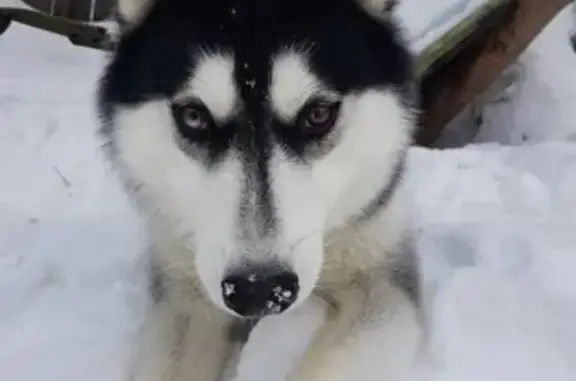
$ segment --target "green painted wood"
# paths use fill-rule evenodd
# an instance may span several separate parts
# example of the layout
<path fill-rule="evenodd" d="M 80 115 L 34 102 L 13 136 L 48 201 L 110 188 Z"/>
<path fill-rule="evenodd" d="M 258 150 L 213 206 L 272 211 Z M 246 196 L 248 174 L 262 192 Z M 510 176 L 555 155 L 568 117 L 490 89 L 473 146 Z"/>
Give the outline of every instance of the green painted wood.
<path fill-rule="evenodd" d="M 479 8 L 469 16 L 458 23 L 451 29 L 434 42 L 425 48 L 417 57 L 415 70 L 418 77 L 422 77 L 427 74 L 434 65 L 447 56 L 455 53 L 457 49 L 485 20 L 489 20 L 490 15 L 502 8 L 509 5 L 515 0 L 486 0 L 485 4 Z"/>
<path fill-rule="evenodd" d="M 20 23 L 36 28 L 67 37 L 73 44 L 100 49 L 107 50 L 112 48 L 109 36 L 105 28 L 92 24 L 84 22 L 71 20 L 63 17 L 50 15 L 46 13 L 20 8 L 16 8 L 0 7 L 0 25 L 2 20 L 7 20 Z"/>

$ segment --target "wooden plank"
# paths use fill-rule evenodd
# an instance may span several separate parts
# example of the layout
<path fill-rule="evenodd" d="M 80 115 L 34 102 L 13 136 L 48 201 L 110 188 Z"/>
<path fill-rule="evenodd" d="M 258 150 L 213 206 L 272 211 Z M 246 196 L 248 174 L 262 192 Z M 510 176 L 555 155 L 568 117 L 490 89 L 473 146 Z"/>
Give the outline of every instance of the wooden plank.
<path fill-rule="evenodd" d="M 95 15 L 95 20 L 102 20 L 110 18 L 114 16 L 115 10 L 115 0 L 96 0 Z"/>
<path fill-rule="evenodd" d="M 100 21 L 109 17 L 113 14 L 115 1 L 113 0 L 21 0 L 25 3 L 33 8 L 45 13 L 68 18 L 72 20 L 81 21 Z"/>
<path fill-rule="evenodd" d="M 111 44 L 106 28 L 78 21 L 74 21 L 63 17 L 53 16 L 40 12 L 19 8 L 0 8 L 0 28 L 3 18 L 64 36 L 68 37 L 71 42 L 78 45 L 107 50 L 111 49 Z"/>
<path fill-rule="evenodd" d="M 90 0 L 71 0 L 70 2 L 68 15 L 67 13 L 66 18 L 73 20 L 84 21 L 90 21 L 90 13 L 91 5 Z M 56 1 L 62 1 L 58 0 Z"/>
<path fill-rule="evenodd" d="M 54 0 L 53 12 L 52 15 L 56 16 L 65 17 L 69 17 L 70 13 L 71 6 L 74 1 L 75 0 Z"/>
<path fill-rule="evenodd" d="M 52 7 L 52 3 L 57 0 L 23 0 L 21 1 L 34 9 L 35 9 L 51 14 Z"/>
<path fill-rule="evenodd" d="M 492 15 L 493 19 L 489 22 L 482 23 L 486 27 L 475 30 L 449 60 L 425 75 L 421 80 L 421 104 L 423 109 L 420 128 L 416 137 L 416 144 L 427 146 L 433 144 L 440 135 L 444 127 L 478 96 L 485 92 L 501 73 L 513 63 L 555 15 L 571 3 L 571 0 L 517 0 L 509 2 Z"/>
<path fill-rule="evenodd" d="M 4 15 L 0 13 L 0 35 L 2 35 L 8 28 L 11 24 L 12 21 L 11 18 L 6 15 Z"/>
<path fill-rule="evenodd" d="M 500 13 L 503 8 L 510 5 L 515 0 L 484 0 L 484 4 L 480 6 L 469 15 L 461 20 L 447 32 L 441 35 L 433 42 L 422 51 L 418 55 L 416 62 L 416 73 L 419 78 L 423 78 L 446 62 L 455 55 L 462 46 L 484 25 L 489 25 L 495 23 L 495 16 Z"/>

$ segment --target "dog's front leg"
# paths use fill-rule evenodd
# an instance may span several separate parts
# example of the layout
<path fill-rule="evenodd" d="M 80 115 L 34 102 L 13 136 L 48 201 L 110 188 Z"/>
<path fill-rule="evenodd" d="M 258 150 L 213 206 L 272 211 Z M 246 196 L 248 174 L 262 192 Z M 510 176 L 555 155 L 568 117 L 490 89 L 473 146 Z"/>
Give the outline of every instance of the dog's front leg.
<path fill-rule="evenodd" d="M 183 300 L 179 301 L 168 298 L 154 304 L 141 329 L 136 343 L 135 354 L 129 379 L 131 381 L 219 381 L 224 370 L 231 348 L 228 336 L 229 319 L 212 311 L 208 311 L 200 304 L 193 311 L 182 309 L 180 305 L 185 305 L 189 301 Z"/>
<path fill-rule="evenodd" d="M 280 315 L 269 316 L 260 320 L 251 333 L 239 356 L 239 363 L 232 381 L 284 381 L 297 360 L 309 344 L 312 333 L 324 324 L 326 316 L 326 306 L 322 301 L 312 298 L 294 310 L 286 312 Z"/>
<path fill-rule="evenodd" d="M 398 381 L 411 380 L 414 373 L 420 337 L 420 330 L 414 304 L 398 289 L 387 284 L 376 284 L 366 293 L 359 290 L 348 290 L 338 298 L 342 308 L 323 326 L 317 331 L 314 338 L 301 359 L 287 379 L 289 381 L 371 381 L 375 380 Z"/>

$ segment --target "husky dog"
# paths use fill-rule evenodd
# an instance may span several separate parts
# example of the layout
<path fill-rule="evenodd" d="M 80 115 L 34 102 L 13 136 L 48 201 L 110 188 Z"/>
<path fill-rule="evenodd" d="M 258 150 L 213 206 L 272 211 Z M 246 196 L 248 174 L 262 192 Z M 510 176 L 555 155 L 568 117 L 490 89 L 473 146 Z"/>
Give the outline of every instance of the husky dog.
<path fill-rule="evenodd" d="M 331 313 L 289 375 L 288 380 L 365 380 L 364 372 L 371 368 L 380 379 L 399 380 L 410 365 L 419 335 L 415 276 L 416 264 L 408 249 L 401 188 L 406 152 L 415 129 L 413 61 L 393 20 L 388 0 L 118 0 L 121 35 L 100 82 L 99 103 L 107 154 L 149 222 L 152 306 L 140 333 L 130 381 L 218 381 L 237 345 L 230 333 L 242 322 L 271 319 L 280 326 L 294 313 L 322 305 Z"/>

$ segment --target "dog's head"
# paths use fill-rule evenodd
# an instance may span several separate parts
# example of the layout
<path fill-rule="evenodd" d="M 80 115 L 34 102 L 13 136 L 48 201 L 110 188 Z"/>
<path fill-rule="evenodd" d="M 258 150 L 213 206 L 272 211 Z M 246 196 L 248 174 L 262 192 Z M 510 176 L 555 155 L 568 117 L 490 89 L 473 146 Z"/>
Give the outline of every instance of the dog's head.
<path fill-rule="evenodd" d="M 110 140 L 110 153 L 152 212 L 168 218 L 178 226 L 177 233 L 189 241 L 190 259 L 207 294 L 215 304 L 237 315 L 249 316 L 280 312 L 306 299 L 312 292 L 322 267 L 324 252 L 324 233 L 375 213 L 386 194 L 413 131 L 412 114 L 406 101 L 411 90 L 411 60 L 385 12 L 390 0 L 156 0 L 120 0 L 118 9 L 123 26 L 117 49 L 101 81 L 100 102 L 104 133 Z"/>

